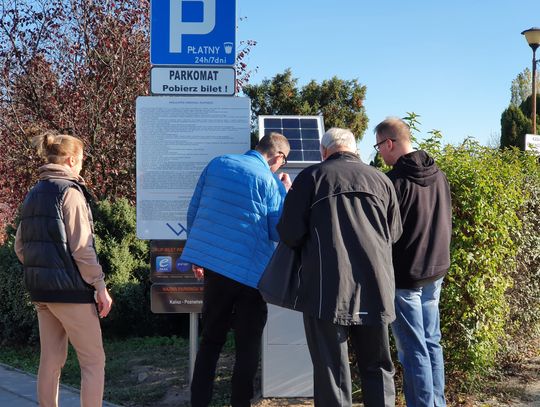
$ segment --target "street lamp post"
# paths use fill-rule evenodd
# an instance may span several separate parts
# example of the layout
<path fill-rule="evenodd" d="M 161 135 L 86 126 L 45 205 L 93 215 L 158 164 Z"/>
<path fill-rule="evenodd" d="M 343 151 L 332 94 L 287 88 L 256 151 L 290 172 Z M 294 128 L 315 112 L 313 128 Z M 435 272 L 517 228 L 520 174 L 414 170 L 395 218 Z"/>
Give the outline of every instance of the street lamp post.
<path fill-rule="evenodd" d="M 540 28 L 534 27 L 529 29 L 522 32 L 533 51 L 532 70 L 532 111 L 531 115 L 532 123 L 532 133 L 536 135 L 536 66 L 537 62 L 535 54 L 537 49 L 540 45 Z"/>

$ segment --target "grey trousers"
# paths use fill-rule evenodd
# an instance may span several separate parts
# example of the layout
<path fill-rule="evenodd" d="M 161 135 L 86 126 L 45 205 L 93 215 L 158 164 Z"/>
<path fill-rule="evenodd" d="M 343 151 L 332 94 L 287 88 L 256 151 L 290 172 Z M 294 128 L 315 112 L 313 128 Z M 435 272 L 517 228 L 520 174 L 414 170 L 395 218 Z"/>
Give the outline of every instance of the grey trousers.
<path fill-rule="evenodd" d="M 304 313 L 304 324 L 308 346 L 314 369 L 314 405 L 318 407 L 352 407 L 352 388 L 347 340 L 350 336 L 351 343 L 357 359 L 364 405 L 368 407 L 382 407 L 395 406 L 394 367 L 390 356 L 388 325 L 384 324 L 373 326 L 360 325 L 346 326 L 338 325 L 309 316 Z"/>

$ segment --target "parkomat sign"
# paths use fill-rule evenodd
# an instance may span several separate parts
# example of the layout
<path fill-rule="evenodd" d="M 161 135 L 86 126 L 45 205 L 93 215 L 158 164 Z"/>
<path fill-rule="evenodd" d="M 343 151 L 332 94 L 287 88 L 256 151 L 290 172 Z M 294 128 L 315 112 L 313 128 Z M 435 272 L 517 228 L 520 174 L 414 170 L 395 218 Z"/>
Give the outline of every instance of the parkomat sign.
<path fill-rule="evenodd" d="M 232 67 L 208 67 L 194 66 L 190 67 L 180 66 L 175 66 L 163 67 L 152 67 L 151 72 L 151 93 L 155 95 L 182 95 L 187 96 L 192 95 L 233 96 L 235 93 L 235 69 Z"/>

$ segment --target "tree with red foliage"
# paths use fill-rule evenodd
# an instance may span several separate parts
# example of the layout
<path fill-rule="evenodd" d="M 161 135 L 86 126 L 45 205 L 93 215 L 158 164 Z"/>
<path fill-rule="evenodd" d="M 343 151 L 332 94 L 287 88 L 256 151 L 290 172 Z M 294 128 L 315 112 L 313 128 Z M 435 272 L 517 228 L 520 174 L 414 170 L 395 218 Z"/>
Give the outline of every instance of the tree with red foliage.
<path fill-rule="evenodd" d="M 4 153 L 0 156 L 0 199 L 2 203 L 0 225 L 9 222 L 34 179 L 39 162 L 29 144 L 29 137 L 43 131 L 52 130 L 77 136 L 84 140 L 86 155 L 84 176 L 98 198 L 123 197 L 133 200 L 135 195 L 134 180 L 135 152 L 135 97 L 148 94 L 149 62 L 148 1 L 110 1 L 106 0 L 78 1 L 59 0 L 23 1 L 7 0 L 0 4 L 0 64 L 3 68 L 0 77 L 0 144 Z"/>
<path fill-rule="evenodd" d="M 149 2 L 141 0 L 22 0 L 0 0 L 0 81 L 0 144 L 2 151 L 0 158 L 0 231 L 12 220 L 29 187 L 35 182 L 36 171 L 40 164 L 28 141 L 32 135 L 51 130 L 76 136 L 83 140 L 87 154 L 82 175 L 99 199 L 125 197 L 133 202 L 135 198 L 135 98 L 149 93 Z M 247 83 L 250 75 L 245 60 L 255 41 L 240 41 L 237 62 L 237 90 Z"/>

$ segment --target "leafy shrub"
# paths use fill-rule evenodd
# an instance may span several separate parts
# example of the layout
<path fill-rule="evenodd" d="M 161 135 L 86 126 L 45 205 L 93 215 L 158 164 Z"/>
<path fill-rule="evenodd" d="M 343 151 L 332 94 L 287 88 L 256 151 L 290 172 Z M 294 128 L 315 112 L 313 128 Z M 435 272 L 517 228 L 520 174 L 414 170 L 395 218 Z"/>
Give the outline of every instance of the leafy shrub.
<path fill-rule="evenodd" d="M 509 274 L 515 265 L 516 247 L 511 238 L 512 231 L 521 227 L 516 211 L 525 203 L 520 183 L 520 168 L 505 160 L 504 153 L 482 147 L 470 141 L 456 148 L 448 147 L 438 162 L 449 178 L 453 197 L 453 231 L 451 267 L 442 296 L 443 330 L 452 368 L 474 374 L 492 366 L 501 344 L 500 339 L 504 334 L 505 318 L 508 312 L 508 304 L 505 297 L 505 291 L 513 285 Z"/>
<path fill-rule="evenodd" d="M 505 357 L 515 360 L 523 357 L 523 350 L 527 348 L 533 338 L 540 336 L 540 173 L 537 158 L 524 153 L 523 160 L 523 166 L 525 170 L 524 189 L 527 195 L 527 201 L 524 207 L 517 213 L 522 221 L 522 229 L 513 232 L 513 238 L 517 245 L 516 266 L 511 275 L 514 285 L 507 293 L 510 308 L 507 326 L 508 349 Z"/>
<path fill-rule="evenodd" d="M 537 158 L 516 148 L 496 149 L 485 147 L 470 139 L 457 146 L 442 145 L 440 132 L 433 130 L 429 139 L 415 144 L 432 155 L 447 177 L 451 188 L 453 212 L 453 230 L 451 246 L 451 267 L 445 279 L 440 302 L 442 339 L 449 382 L 455 390 L 474 387 L 508 357 L 514 358 L 540 333 L 540 166 Z M 418 116 L 412 112 L 405 118 L 413 131 L 418 131 Z M 381 167 L 375 159 L 373 165 Z"/>
<path fill-rule="evenodd" d="M 93 210 L 96 238 L 96 249 L 106 276 L 106 282 L 114 302 L 109 316 L 101 321 L 104 335 L 111 337 L 120 336 L 142 336 L 187 334 L 188 318 L 183 314 L 169 314 L 163 315 L 153 314 L 150 309 L 149 252 L 148 242 L 137 239 L 135 234 L 136 222 L 135 208 L 125 199 L 120 199 L 114 202 L 104 201 L 97 203 Z M 7 231 L 5 243 L 0 246 L 0 295 L 3 299 L 0 303 L 0 342 L 19 344 L 36 342 L 38 337 L 36 315 L 23 282 L 23 270 L 14 252 L 15 229 L 10 227 Z"/>
<path fill-rule="evenodd" d="M 185 333 L 185 329 L 187 322 L 186 316 L 182 314 L 153 314 L 150 309 L 150 291 L 149 270 L 150 266 L 149 243 L 136 238 L 136 210 L 126 199 L 120 199 L 114 202 L 102 201 L 97 204 L 94 210 L 96 241 L 96 249 L 105 272 L 107 285 L 114 302 L 109 316 L 102 320 L 103 332 L 109 336 L 145 336 L 175 334 Z"/>
<path fill-rule="evenodd" d="M 453 204 L 453 233 L 451 247 L 451 267 L 445 281 L 441 298 L 441 325 L 447 370 L 453 384 L 469 387 L 479 383 L 480 379 L 511 357 L 515 361 L 540 333 L 540 162 L 538 158 L 517 148 L 495 149 L 481 146 L 471 138 L 456 146 L 442 144 L 440 131 L 433 130 L 429 139 L 419 142 L 413 137 L 414 143 L 431 154 L 447 176 L 451 188 Z M 409 112 L 406 119 L 414 133 L 418 131 L 418 115 Z"/>
<path fill-rule="evenodd" d="M 15 254 L 14 249 L 15 234 L 16 230 L 12 227 L 7 228 L 5 241 L 0 247 L 0 344 L 5 344 L 10 343 L 14 344 L 35 343 L 38 337 L 37 331 L 38 331 L 36 315 L 23 281 L 23 271 L 22 266 Z"/>
<path fill-rule="evenodd" d="M 539 285 L 540 241 L 539 213 L 540 205 L 540 185 L 539 168 L 535 158 L 516 149 L 499 150 L 481 146 L 473 140 L 467 140 L 460 145 L 442 147 L 436 135 L 419 146 L 430 152 L 447 176 L 451 187 L 453 203 L 453 232 L 451 248 L 451 267 L 445 281 L 441 299 L 441 326 L 447 366 L 449 374 L 461 379 L 461 385 L 471 386 L 498 364 L 510 345 L 526 337 L 522 332 L 526 328 L 530 338 L 540 325 L 540 289 Z M 522 307 L 529 307 L 525 312 Z"/>

